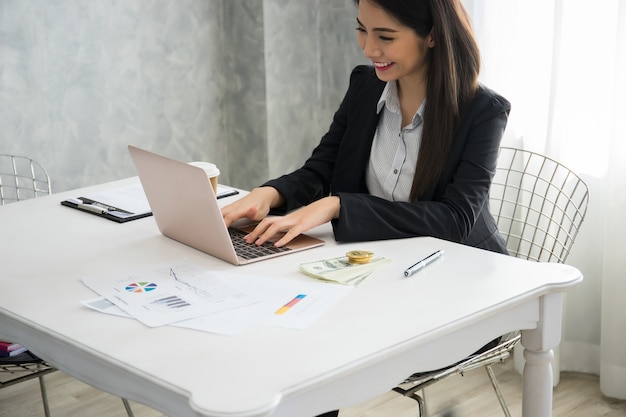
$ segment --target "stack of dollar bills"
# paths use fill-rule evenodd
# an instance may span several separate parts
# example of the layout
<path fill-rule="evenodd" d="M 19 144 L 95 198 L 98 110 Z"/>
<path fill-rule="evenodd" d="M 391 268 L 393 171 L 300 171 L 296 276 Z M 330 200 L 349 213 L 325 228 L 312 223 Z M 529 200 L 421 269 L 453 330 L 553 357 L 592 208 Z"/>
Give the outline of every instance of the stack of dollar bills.
<path fill-rule="evenodd" d="M 305 274 L 317 279 L 347 285 L 357 286 L 363 282 L 379 265 L 391 262 L 390 258 L 374 255 L 368 263 L 350 263 L 347 256 L 343 256 L 300 263 L 298 268 Z"/>

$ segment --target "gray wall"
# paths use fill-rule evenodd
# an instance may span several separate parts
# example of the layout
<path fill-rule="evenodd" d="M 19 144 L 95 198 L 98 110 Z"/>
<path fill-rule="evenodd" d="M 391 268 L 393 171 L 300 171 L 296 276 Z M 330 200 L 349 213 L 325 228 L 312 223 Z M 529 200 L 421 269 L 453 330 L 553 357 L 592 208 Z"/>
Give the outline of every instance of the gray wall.
<path fill-rule="evenodd" d="M 153 0 L 55 0 L 0 0 L 0 152 L 30 156 L 45 165 L 51 175 L 55 192 L 136 175 L 125 146 L 132 143 L 184 161 L 203 160 L 217 163 L 223 174 L 222 181 L 245 189 L 299 166 L 325 132 L 347 86 L 350 68 L 365 61 L 355 41 L 354 26 L 356 11 L 351 0 Z"/>

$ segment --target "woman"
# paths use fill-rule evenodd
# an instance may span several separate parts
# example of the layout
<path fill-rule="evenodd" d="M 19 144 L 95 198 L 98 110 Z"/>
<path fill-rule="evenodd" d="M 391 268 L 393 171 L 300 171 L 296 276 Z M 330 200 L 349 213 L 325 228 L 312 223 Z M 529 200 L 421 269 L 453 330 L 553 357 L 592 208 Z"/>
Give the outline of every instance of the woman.
<path fill-rule="evenodd" d="M 288 231 L 275 245 L 282 246 L 299 234 L 331 220 L 336 240 L 346 242 L 426 236 L 432 236 L 506 254 L 505 245 L 489 212 L 488 193 L 495 170 L 499 147 L 510 109 L 508 101 L 478 83 L 480 57 L 467 14 L 459 0 L 354 0 L 358 7 L 357 28 L 359 45 L 373 65 L 353 69 L 348 90 L 334 117 L 329 130 L 302 168 L 265 184 L 238 201 L 223 208 L 222 212 L 227 226 L 239 218 L 247 217 L 261 222 L 246 238 L 249 243 L 262 244 L 279 231 Z M 289 213 L 281 217 L 266 217 L 271 211 Z M 338 416 L 336 411 L 323 416 Z"/>
<path fill-rule="evenodd" d="M 262 244 L 279 231 L 288 231 L 275 245 L 282 246 L 299 234 L 331 220 L 336 240 L 346 242 L 426 236 L 431 236 L 506 254 L 505 245 L 489 212 L 488 193 L 495 169 L 499 146 L 510 109 L 508 101 L 477 83 L 481 57 L 467 16 L 459 0 L 354 0 L 358 6 L 357 29 L 359 44 L 373 65 L 356 67 L 352 72 L 349 88 L 326 134 L 302 168 L 265 184 L 238 201 L 223 208 L 222 213 L 227 226 L 244 217 L 261 222 L 246 238 L 249 243 Z M 278 217 L 266 217 L 271 211 L 288 214 Z"/>

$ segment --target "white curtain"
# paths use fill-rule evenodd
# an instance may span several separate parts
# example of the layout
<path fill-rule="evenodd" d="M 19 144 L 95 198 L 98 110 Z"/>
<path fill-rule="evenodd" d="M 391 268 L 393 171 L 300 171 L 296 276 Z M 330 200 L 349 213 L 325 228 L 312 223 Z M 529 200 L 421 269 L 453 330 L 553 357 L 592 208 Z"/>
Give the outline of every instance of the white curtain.
<path fill-rule="evenodd" d="M 590 187 L 590 203 L 587 216 L 567 263 L 580 269 L 586 277 L 581 285 L 568 293 L 564 315 L 563 338 L 555 369 L 567 370 L 599 374 L 602 393 L 610 397 L 626 399 L 626 248 L 626 84 L 626 0 L 599 0 L 594 2 L 578 0 L 466 0 L 465 3 L 472 18 L 483 56 L 482 81 L 508 98 L 513 108 L 504 142 L 549 155 L 580 174 Z"/>

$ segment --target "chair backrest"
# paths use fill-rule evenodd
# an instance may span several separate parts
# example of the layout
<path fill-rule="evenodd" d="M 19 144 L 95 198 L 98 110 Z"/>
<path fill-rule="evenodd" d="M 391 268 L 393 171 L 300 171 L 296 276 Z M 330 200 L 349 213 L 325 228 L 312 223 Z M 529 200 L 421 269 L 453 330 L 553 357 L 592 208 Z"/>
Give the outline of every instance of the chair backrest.
<path fill-rule="evenodd" d="M 0 154 L 0 205 L 51 194 L 51 183 L 47 172 L 44 167 L 37 162 L 27 157 L 3 154 Z"/>
<path fill-rule="evenodd" d="M 585 216 L 589 199 L 588 187 L 580 177 L 558 162 L 545 156 L 529 151 L 513 148 L 501 147 L 496 173 L 490 191 L 490 209 L 495 218 L 500 232 L 507 242 L 507 249 L 512 256 L 538 261 L 564 263 L 570 251 Z"/>

